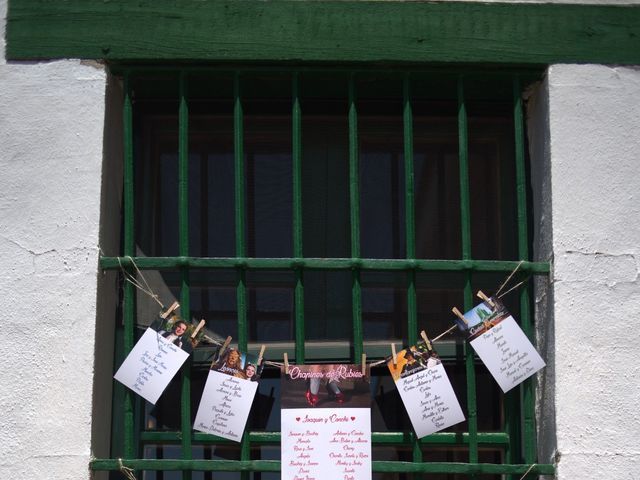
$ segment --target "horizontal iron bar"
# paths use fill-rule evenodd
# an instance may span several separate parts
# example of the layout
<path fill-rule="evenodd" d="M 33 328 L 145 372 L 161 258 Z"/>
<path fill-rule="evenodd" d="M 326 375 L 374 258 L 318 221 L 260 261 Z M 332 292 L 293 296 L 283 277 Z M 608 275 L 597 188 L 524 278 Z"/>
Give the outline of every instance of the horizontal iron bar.
<path fill-rule="evenodd" d="M 443 433 L 435 433 L 419 440 L 420 445 L 466 445 L 469 441 L 469 433 L 459 433 L 445 432 Z M 373 445 L 411 445 L 413 440 L 413 434 L 405 432 L 373 432 L 372 437 Z M 178 443 L 181 438 L 181 432 L 157 431 L 141 432 L 140 437 L 143 443 Z M 249 437 L 251 444 L 262 445 L 279 444 L 281 440 L 281 432 L 250 432 Z M 501 432 L 478 433 L 478 443 L 485 445 L 506 446 L 509 442 L 509 434 Z M 202 433 L 193 433 L 192 438 L 194 444 L 234 444 L 235 442 L 213 435 Z"/>
<path fill-rule="evenodd" d="M 327 270 L 349 270 L 353 269 L 372 270 L 386 270 L 405 271 L 409 270 L 426 271 L 465 271 L 488 272 L 509 272 L 514 270 L 519 262 L 515 261 L 489 260 L 456 260 L 388 259 L 332 258 L 253 258 L 231 257 L 101 257 L 100 262 L 101 267 L 106 270 L 117 269 L 121 267 L 132 267 L 132 259 L 139 269 L 172 269 L 184 267 L 208 269 L 271 269 L 275 270 L 296 269 Z M 548 262 L 523 262 L 519 270 L 535 274 L 547 274 L 551 270 Z"/>
<path fill-rule="evenodd" d="M 273 472 L 280 471 L 281 462 L 274 460 L 235 461 L 229 460 L 179 460 L 157 459 L 121 459 L 94 459 L 90 464 L 90 468 L 95 471 L 118 470 L 123 466 L 136 470 L 175 471 L 183 470 L 198 471 L 250 471 Z M 527 472 L 534 474 L 551 475 L 555 473 L 555 465 L 547 464 L 537 464 L 533 465 L 513 464 L 461 463 L 448 463 L 444 462 L 422 463 L 387 461 L 372 461 L 373 472 L 441 473 L 458 474 L 510 474 L 521 475 Z"/>

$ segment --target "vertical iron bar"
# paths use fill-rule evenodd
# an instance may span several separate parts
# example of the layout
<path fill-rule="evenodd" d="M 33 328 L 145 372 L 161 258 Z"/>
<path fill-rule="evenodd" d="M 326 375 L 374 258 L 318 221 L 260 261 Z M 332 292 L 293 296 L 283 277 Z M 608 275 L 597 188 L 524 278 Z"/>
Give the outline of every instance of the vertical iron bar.
<path fill-rule="evenodd" d="M 246 257 L 246 231 L 245 184 L 244 133 L 243 129 L 244 119 L 241 91 L 240 73 L 236 71 L 234 78 L 234 171 L 235 231 L 235 245 L 236 257 Z M 238 344 L 240 349 L 246 349 L 248 342 L 248 331 L 246 289 L 246 271 L 242 268 L 238 273 L 238 281 L 236 290 L 238 325 Z"/>
<path fill-rule="evenodd" d="M 294 72 L 292 80 L 292 139 L 293 173 L 293 240 L 294 258 L 303 258 L 302 195 L 302 134 L 301 117 L 299 72 Z M 296 363 L 304 364 L 305 348 L 304 297 L 304 271 L 298 267 L 295 271 L 296 282 L 295 287 L 295 355 Z"/>
<path fill-rule="evenodd" d="M 186 258 L 189 254 L 189 219 L 188 215 L 189 209 L 188 203 L 189 155 L 188 149 L 189 129 L 188 123 L 189 117 L 187 98 L 188 94 L 186 73 L 181 70 L 179 81 L 178 148 L 178 191 L 179 255 Z M 189 358 L 182 368 L 181 410 L 182 458 L 188 460 L 192 458 L 191 418 L 191 359 Z M 190 287 L 188 267 L 181 267 L 181 315 L 186 321 L 190 321 Z M 191 479 L 191 471 L 183 471 L 182 478 L 186 480 Z"/>
<path fill-rule="evenodd" d="M 413 127 L 413 119 L 410 83 L 410 75 L 407 71 L 403 80 L 403 115 L 404 149 L 405 195 L 405 219 L 406 253 L 407 259 L 415 259 L 416 253 L 415 226 L 414 172 Z M 407 272 L 407 320 L 408 342 L 410 346 L 416 343 L 418 326 L 417 318 L 416 277 L 415 269 Z"/>
<path fill-rule="evenodd" d="M 358 131 L 356 100 L 355 73 L 351 73 L 349 77 L 348 92 L 349 162 L 350 210 L 351 250 L 351 256 L 355 259 L 360 259 L 360 230 L 359 205 L 360 201 L 359 194 L 359 166 Z M 363 351 L 363 335 L 361 295 L 361 274 L 360 269 L 356 268 L 352 270 L 352 300 L 353 344 L 354 363 L 359 362 Z"/>
<path fill-rule="evenodd" d="M 464 94 L 464 78 L 459 75 L 457 87 L 458 107 L 459 168 L 460 180 L 461 220 L 462 252 L 462 260 L 471 260 L 471 231 L 470 208 L 469 175 L 468 144 L 468 134 L 467 115 Z M 478 437 L 475 370 L 473 349 L 465 342 L 465 360 L 467 383 L 467 399 L 469 435 L 469 462 L 478 463 Z M 473 307 L 473 297 L 471 279 L 471 273 L 466 270 L 464 286 L 464 308 L 466 312 Z"/>
<path fill-rule="evenodd" d="M 526 189 L 527 185 L 525 164 L 523 111 L 520 80 L 516 74 L 513 79 L 514 124 L 517 200 L 518 246 L 519 260 L 529 260 L 527 217 L 527 202 Z M 525 462 L 530 464 L 536 461 L 536 447 L 535 430 L 533 378 L 529 378 L 521 386 L 520 390 L 522 397 L 524 420 L 524 456 Z M 533 341 L 533 327 L 531 317 L 529 288 L 526 284 L 520 292 L 521 324 L 526 335 Z"/>
<path fill-rule="evenodd" d="M 423 463 L 423 456 L 419 441 L 416 435 L 412 433 L 412 463 Z M 422 478 L 424 478 L 424 474 L 419 473 L 415 473 L 410 477 L 415 480 Z"/>
<path fill-rule="evenodd" d="M 135 219 L 134 200 L 134 170 L 133 147 L 133 119 L 131 95 L 131 73 L 127 70 L 124 75 L 123 123 L 124 137 L 123 147 L 124 173 L 123 193 L 124 199 L 124 239 L 123 252 L 125 256 L 135 256 L 135 240 L 134 223 Z M 123 308 L 124 324 L 124 359 L 128 355 L 133 347 L 135 322 L 135 293 L 134 286 L 129 282 L 124 282 L 124 304 Z M 123 407 L 124 419 L 124 458 L 135 458 L 136 447 L 134 443 L 134 403 L 133 393 L 128 389 L 124 389 L 124 403 Z"/>
<path fill-rule="evenodd" d="M 234 158 L 235 168 L 234 185 L 235 207 L 235 243 L 236 257 L 246 257 L 245 200 L 245 182 L 244 139 L 243 125 L 244 121 L 241 92 L 240 72 L 235 72 L 233 93 L 234 97 Z M 247 299 L 246 270 L 241 268 L 238 272 L 236 292 L 238 327 L 238 348 L 242 351 L 247 351 L 249 337 L 248 332 Z M 245 462 L 251 459 L 251 448 L 249 435 L 246 431 L 242 438 L 240 449 L 240 459 Z M 241 480 L 249 480 L 250 472 L 241 472 Z"/>

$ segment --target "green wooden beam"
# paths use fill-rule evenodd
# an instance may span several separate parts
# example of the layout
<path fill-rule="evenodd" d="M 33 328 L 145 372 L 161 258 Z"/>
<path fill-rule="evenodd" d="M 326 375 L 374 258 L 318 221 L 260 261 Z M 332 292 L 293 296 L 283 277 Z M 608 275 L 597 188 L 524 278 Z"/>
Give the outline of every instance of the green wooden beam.
<path fill-rule="evenodd" d="M 6 57 L 11 60 L 70 58 L 146 61 L 184 60 L 221 61 L 422 62 L 458 62 L 542 64 L 562 62 L 640 64 L 640 6 L 456 2 L 340 1 L 311 1 L 277 0 L 262 2 L 167 0 L 57 0 L 9 0 Z"/>

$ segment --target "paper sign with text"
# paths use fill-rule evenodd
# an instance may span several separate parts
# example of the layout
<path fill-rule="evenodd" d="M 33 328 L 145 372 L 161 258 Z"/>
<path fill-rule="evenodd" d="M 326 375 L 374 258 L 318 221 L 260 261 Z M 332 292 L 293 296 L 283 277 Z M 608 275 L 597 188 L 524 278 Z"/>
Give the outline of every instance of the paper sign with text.
<path fill-rule="evenodd" d="M 281 384 L 282 393 L 281 430 L 281 478 L 288 480 L 371 480 L 371 400 L 368 374 L 362 374 L 361 365 L 305 365 L 289 367 L 289 375 L 283 374 Z"/>
<path fill-rule="evenodd" d="M 469 324 L 467 331 L 471 345 L 501 388 L 506 393 L 543 368 L 545 363 L 520 327 L 498 299 L 492 298 L 493 307 L 484 302 L 468 312 L 464 314 Z M 477 321 L 468 321 L 476 318 L 480 319 Z"/>
<path fill-rule="evenodd" d="M 209 373 L 194 423 L 194 429 L 202 432 L 209 433 L 240 443 L 258 386 L 258 381 L 261 371 L 258 367 L 255 358 L 233 348 L 224 352 L 214 363 Z"/>
<path fill-rule="evenodd" d="M 189 356 L 187 352 L 151 328 L 148 328 L 117 371 L 114 378 L 153 404 L 155 404 L 172 379 Z"/>
<path fill-rule="evenodd" d="M 387 365 L 401 397 L 418 439 L 466 420 L 446 372 L 435 350 L 429 348 L 423 341 L 416 345 L 402 351 L 397 354 L 395 366 L 392 359 L 388 360 Z"/>

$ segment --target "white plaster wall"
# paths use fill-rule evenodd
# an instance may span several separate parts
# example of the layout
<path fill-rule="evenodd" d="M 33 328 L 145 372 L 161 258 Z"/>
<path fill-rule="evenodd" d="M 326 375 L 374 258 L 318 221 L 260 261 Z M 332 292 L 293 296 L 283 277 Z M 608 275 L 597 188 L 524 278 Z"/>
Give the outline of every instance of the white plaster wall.
<path fill-rule="evenodd" d="M 77 480 L 89 478 L 88 463 L 90 459 L 98 246 L 106 73 L 100 68 L 84 65 L 75 60 L 36 64 L 11 64 L 4 61 L 4 24 L 6 1 L 0 0 L 0 33 L 2 38 L 0 64 L 0 297 L 3 307 L 2 328 L 5 340 L 0 343 L 0 357 L 3 362 L 0 384 L 0 452 L 0 478 Z"/>
<path fill-rule="evenodd" d="M 558 466 L 558 479 L 637 479 L 640 465 L 638 401 L 640 397 L 640 362 L 636 359 L 640 335 L 637 327 L 640 308 L 640 282 L 638 275 L 640 252 L 640 69 L 589 65 L 555 65 L 549 68 L 543 96 L 548 95 L 548 143 L 546 149 L 550 159 L 550 180 L 552 234 L 551 238 L 554 261 L 552 296 L 554 314 L 553 325 L 553 386 L 551 394 L 554 399 Z"/>

